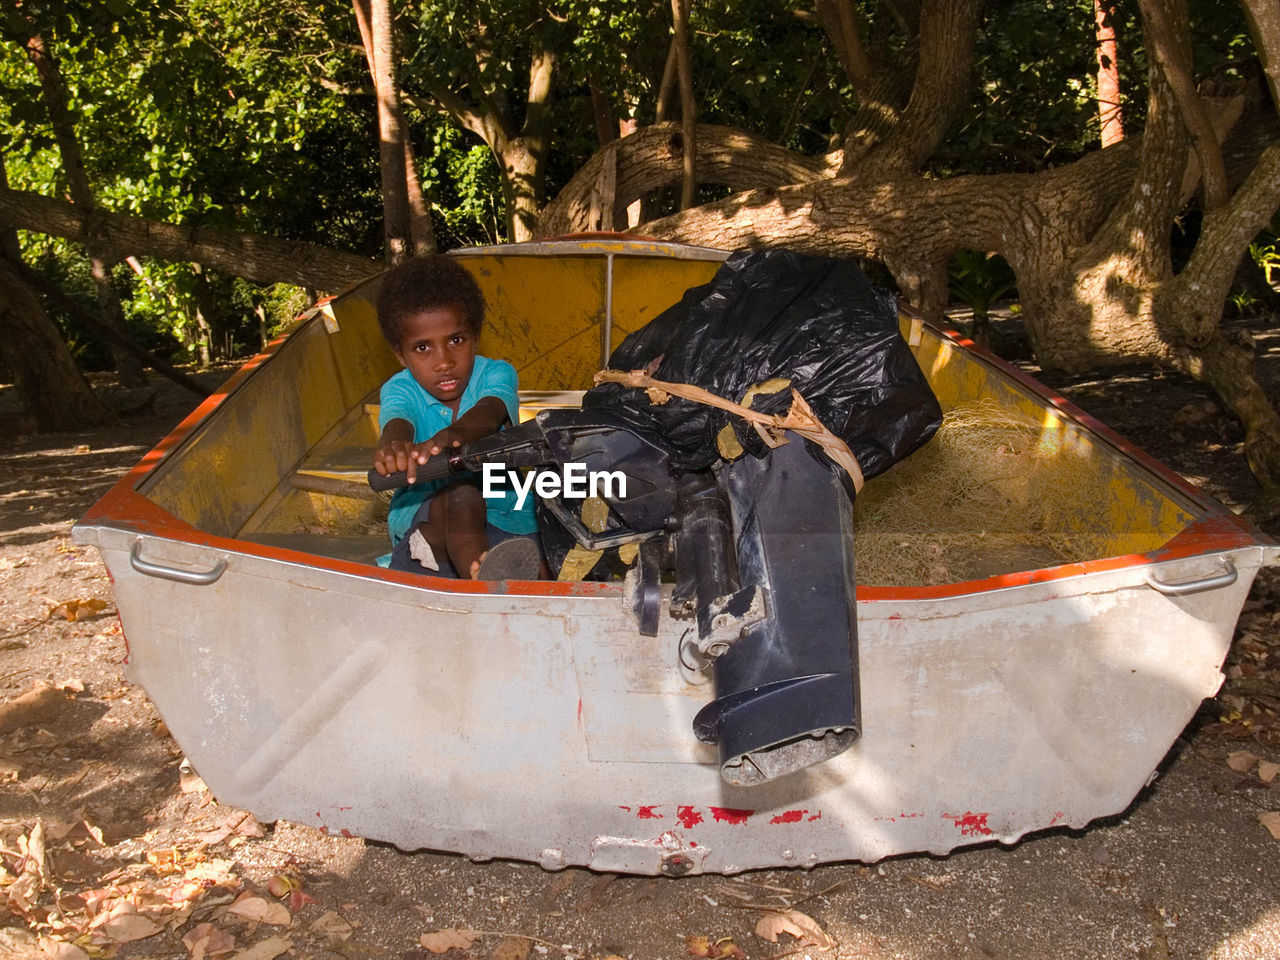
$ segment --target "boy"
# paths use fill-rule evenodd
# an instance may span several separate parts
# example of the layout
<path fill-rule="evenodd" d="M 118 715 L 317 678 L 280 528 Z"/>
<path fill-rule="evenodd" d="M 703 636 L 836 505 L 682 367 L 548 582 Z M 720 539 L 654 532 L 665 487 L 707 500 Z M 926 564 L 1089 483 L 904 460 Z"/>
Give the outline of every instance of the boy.
<path fill-rule="evenodd" d="M 531 501 L 517 510 L 515 492 L 485 501 L 475 474 L 416 483 L 417 468 L 433 457 L 493 433 L 518 419 L 517 376 L 511 364 L 475 354 L 483 319 L 484 301 L 472 276 L 453 259 L 433 255 L 404 262 L 384 275 L 376 305 L 380 328 L 404 368 L 381 387 L 380 438 L 372 463 L 380 475 L 404 470 L 411 485 L 394 495 L 387 521 L 394 546 L 389 565 L 394 569 L 487 579 L 535 579 L 539 574 L 540 556 Z"/>

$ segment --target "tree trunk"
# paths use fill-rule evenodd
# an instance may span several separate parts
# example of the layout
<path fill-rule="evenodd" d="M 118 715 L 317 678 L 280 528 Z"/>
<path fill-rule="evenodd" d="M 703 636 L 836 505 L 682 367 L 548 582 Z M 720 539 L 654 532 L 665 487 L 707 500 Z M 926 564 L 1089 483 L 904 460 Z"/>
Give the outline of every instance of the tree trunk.
<path fill-rule="evenodd" d="M 67 104 L 64 85 L 57 63 L 40 34 L 32 34 L 27 41 L 26 48 L 40 78 L 42 95 L 49 113 L 72 200 L 87 210 L 92 210 L 96 204 L 88 180 L 78 140 Z M 90 259 L 91 274 L 96 292 L 100 311 L 107 325 L 122 335 L 127 335 L 121 305 L 110 274 L 115 261 L 106 258 L 97 243 L 87 243 L 85 247 Z M 143 386 L 147 381 L 142 367 L 135 357 L 112 344 L 108 344 L 115 361 L 117 378 L 122 387 L 131 388 Z"/>
<path fill-rule="evenodd" d="M 51 431 L 79 430 L 99 425 L 112 419 L 112 415 L 92 391 L 71 356 L 65 344 L 37 298 L 19 274 L 17 266 L 6 257 L 0 257 L 0 352 L 14 374 L 16 390 L 42 430 Z"/>
<path fill-rule="evenodd" d="M 1104 148 L 1124 139 L 1123 118 L 1121 105 L 1115 24 L 1115 9 L 1114 0 L 1094 0 L 1095 34 L 1097 45 L 1097 70 L 1096 74 L 1097 96 L 1101 136 L 1101 144 Z"/>
<path fill-rule="evenodd" d="M 376 93 L 379 136 L 379 150 L 384 217 L 384 238 L 386 257 L 389 263 L 398 263 L 411 256 L 413 249 L 412 227 L 408 194 L 405 141 L 395 74 L 394 24 L 391 0 L 365 0 L 368 4 L 372 75 Z"/>
<path fill-rule="evenodd" d="M 681 153 L 682 169 L 680 209 L 688 209 L 694 205 L 697 185 L 696 172 L 697 143 L 696 130 L 696 104 L 693 91 L 689 42 L 689 15 L 691 0 L 671 0 L 674 25 L 674 36 L 681 103 Z"/>

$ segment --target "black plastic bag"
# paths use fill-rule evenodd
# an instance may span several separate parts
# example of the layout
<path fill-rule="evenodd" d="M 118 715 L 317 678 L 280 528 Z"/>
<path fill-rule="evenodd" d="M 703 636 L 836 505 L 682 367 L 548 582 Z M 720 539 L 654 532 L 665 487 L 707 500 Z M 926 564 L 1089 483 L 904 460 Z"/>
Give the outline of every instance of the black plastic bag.
<path fill-rule="evenodd" d="M 848 443 L 866 479 L 880 473 L 927 441 L 941 424 L 941 409 L 899 330 L 895 296 L 873 286 L 853 261 L 810 257 L 783 250 L 731 254 L 709 283 L 686 292 L 683 299 L 624 340 L 609 358 L 612 370 L 645 370 L 658 380 L 695 385 L 738 403 L 750 387 L 775 377 L 788 378 L 821 423 Z M 737 415 L 673 396 L 665 405 L 651 405 L 645 391 L 607 382 L 587 392 L 583 407 L 619 406 L 652 424 L 673 452 L 673 467 L 683 470 L 704 470 L 720 458 L 715 438 L 725 425 L 731 423 L 744 450 L 759 458 L 769 451 L 754 429 Z M 754 408 L 784 414 L 792 399 L 789 390 L 768 398 L 757 397 Z M 832 463 L 811 443 L 808 450 L 825 463 Z"/>

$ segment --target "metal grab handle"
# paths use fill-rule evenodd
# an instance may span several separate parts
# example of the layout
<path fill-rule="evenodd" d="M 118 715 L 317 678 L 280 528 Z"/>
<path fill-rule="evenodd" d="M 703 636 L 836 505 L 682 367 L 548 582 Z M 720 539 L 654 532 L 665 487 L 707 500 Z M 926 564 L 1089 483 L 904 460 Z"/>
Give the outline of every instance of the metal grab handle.
<path fill-rule="evenodd" d="M 1167 596 L 1183 596 L 1229 586 L 1238 580 L 1238 573 L 1231 557 L 1219 557 L 1218 562 L 1223 571 L 1202 578 L 1172 583 L 1159 580 L 1152 574 L 1148 574 L 1147 581 L 1152 588 Z"/>
<path fill-rule="evenodd" d="M 130 553 L 130 563 L 135 570 L 142 574 L 186 584 L 199 586 L 211 584 L 218 580 L 227 568 L 227 561 L 220 558 L 212 569 L 205 571 L 194 571 L 168 566 L 141 559 L 140 554 L 144 539 L 140 537 L 133 542 Z"/>

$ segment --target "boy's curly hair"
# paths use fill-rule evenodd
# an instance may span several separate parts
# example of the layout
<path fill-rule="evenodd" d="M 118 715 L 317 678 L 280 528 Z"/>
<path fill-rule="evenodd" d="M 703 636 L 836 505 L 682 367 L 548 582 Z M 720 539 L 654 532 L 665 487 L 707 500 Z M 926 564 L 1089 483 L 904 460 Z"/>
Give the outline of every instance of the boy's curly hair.
<path fill-rule="evenodd" d="M 450 305 L 460 311 L 469 329 L 478 337 L 482 328 L 484 313 L 483 297 L 472 275 L 454 259 L 443 255 L 434 255 L 410 259 L 384 273 L 376 299 L 376 308 L 379 325 L 388 343 L 398 348 L 403 336 L 403 320 L 410 315 Z"/>

